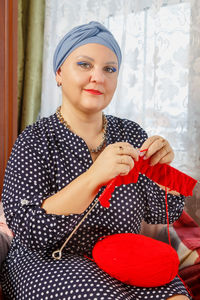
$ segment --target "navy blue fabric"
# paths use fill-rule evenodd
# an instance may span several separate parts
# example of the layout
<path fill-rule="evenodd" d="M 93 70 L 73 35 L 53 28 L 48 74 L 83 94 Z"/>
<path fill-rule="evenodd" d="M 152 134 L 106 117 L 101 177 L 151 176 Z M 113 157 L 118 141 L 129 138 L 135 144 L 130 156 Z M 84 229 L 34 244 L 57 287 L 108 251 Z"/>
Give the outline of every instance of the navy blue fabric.
<path fill-rule="evenodd" d="M 26 129 L 18 138 L 13 148 L 6 170 L 2 199 L 7 223 L 15 235 L 10 250 L 3 267 L 2 274 L 2 282 L 3 290 L 9 299 L 16 300 L 38 300 L 49 299 L 58 300 L 67 299 L 106 300 L 165 299 L 176 294 L 188 295 L 181 281 L 177 278 L 167 285 L 155 288 L 141 288 L 127 285 L 111 277 L 100 269 L 95 263 L 84 257 L 85 254 L 90 257 L 95 243 L 101 236 L 126 232 L 139 233 L 142 219 L 150 223 L 166 223 L 165 202 L 165 192 L 142 174 L 136 184 L 123 185 L 116 188 L 112 196 L 109 209 L 103 207 L 98 203 L 79 228 L 64 250 L 62 259 L 58 261 L 54 260 L 51 255 L 53 251 L 59 248 L 80 220 L 90 208 L 93 202 L 83 214 L 60 215 L 46 214 L 41 205 L 44 199 L 56 193 L 89 168 L 93 163 L 88 147 L 84 141 L 65 127 L 54 114 L 48 118 L 44 118 Z M 126 141 L 139 148 L 147 137 L 143 129 L 137 124 L 131 121 L 107 115 L 108 122 L 107 135 L 107 145 L 121 141 Z M 168 194 L 169 221 L 173 222 L 181 215 L 184 204 L 184 198 Z M 96 197 L 102 192 L 102 187 Z"/>

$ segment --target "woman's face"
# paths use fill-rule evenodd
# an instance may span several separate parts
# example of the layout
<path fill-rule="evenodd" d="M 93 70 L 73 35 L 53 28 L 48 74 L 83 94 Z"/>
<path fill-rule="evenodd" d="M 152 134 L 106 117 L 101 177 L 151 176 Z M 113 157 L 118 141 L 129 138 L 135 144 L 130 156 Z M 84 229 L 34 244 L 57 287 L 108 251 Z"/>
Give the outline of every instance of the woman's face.
<path fill-rule="evenodd" d="M 118 63 L 116 55 L 108 47 L 98 44 L 87 44 L 77 48 L 70 54 L 57 72 L 56 77 L 57 82 L 62 83 L 62 88 L 63 102 L 67 102 L 75 108 L 84 112 L 91 113 L 100 111 L 106 107 L 110 102 L 116 89 L 118 73 Z"/>

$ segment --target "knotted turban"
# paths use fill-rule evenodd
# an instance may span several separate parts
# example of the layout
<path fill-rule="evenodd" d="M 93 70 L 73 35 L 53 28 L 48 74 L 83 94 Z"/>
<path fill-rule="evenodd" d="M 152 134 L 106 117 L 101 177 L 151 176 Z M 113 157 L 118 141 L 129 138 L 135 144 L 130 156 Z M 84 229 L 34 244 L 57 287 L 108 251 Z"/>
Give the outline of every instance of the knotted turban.
<path fill-rule="evenodd" d="M 120 48 L 116 40 L 110 31 L 104 26 L 98 22 L 92 21 L 90 23 L 75 27 L 64 36 L 61 40 L 57 46 L 54 54 L 53 63 L 53 68 L 55 73 L 64 62 L 66 58 L 70 55 L 71 52 L 80 46 L 90 43 L 95 43 L 103 45 L 107 47 L 113 51 L 117 57 L 118 61 L 118 66 L 120 67 L 122 57 Z"/>

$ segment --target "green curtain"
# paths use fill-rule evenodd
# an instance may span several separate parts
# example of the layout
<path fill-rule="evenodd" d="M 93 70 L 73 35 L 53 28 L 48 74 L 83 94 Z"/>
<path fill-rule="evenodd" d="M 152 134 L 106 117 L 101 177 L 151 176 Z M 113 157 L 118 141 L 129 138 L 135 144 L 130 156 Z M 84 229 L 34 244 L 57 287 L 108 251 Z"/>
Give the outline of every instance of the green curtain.
<path fill-rule="evenodd" d="M 44 25 L 45 11 L 45 0 L 18 0 L 18 130 L 19 133 L 28 125 L 36 121 L 40 109 L 41 97 L 42 62 L 43 52 Z"/>

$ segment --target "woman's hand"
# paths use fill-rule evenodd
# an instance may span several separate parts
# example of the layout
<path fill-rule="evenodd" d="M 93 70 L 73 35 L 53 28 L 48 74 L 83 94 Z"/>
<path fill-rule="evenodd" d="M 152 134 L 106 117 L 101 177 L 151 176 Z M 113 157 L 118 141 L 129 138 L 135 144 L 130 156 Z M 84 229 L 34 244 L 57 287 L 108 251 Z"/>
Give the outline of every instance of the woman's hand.
<path fill-rule="evenodd" d="M 163 164 L 164 163 L 169 164 L 173 161 L 174 157 L 174 153 L 168 141 L 163 138 L 163 137 L 155 135 L 149 138 L 145 141 L 140 149 L 140 151 L 147 149 L 147 151 L 141 152 L 140 156 L 144 156 L 144 159 L 152 158 L 150 160 L 150 165 L 153 166 L 159 163 Z"/>
<path fill-rule="evenodd" d="M 134 166 L 134 160 L 138 161 L 139 157 L 139 152 L 130 144 L 126 142 L 116 142 L 118 143 L 111 144 L 106 147 L 98 157 L 93 164 L 88 170 L 88 174 L 90 174 L 91 178 L 95 178 L 98 186 L 106 184 L 110 180 L 119 175 L 126 176 Z"/>

